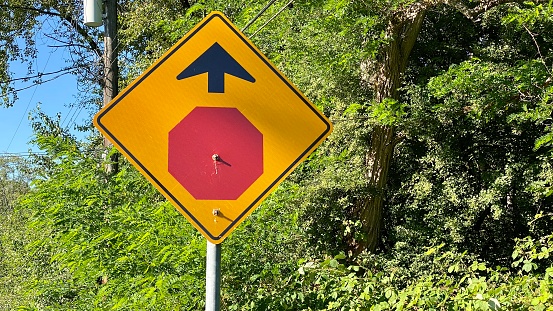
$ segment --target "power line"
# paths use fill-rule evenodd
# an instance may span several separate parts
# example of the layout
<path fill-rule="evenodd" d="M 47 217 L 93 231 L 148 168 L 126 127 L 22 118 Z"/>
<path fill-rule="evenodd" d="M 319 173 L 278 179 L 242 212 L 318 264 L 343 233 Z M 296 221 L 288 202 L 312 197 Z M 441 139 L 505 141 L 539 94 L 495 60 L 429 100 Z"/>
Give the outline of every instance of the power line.
<path fill-rule="evenodd" d="M 293 3 L 294 0 L 291 0 L 285 5 L 274 15 L 265 23 L 250 36 L 250 38 L 252 38 L 259 32 L 268 24 L 275 18 L 285 10 L 289 5 Z"/>
<path fill-rule="evenodd" d="M 69 122 L 66 126 L 66 129 L 69 130 L 70 130 L 71 126 L 73 126 L 76 122 L 78 117 L 84 108 L 82 105 L 78 110 L 76 109 L 74 114 L 72 115 L 74 116 L 71 121 L 71 118 Z"/>
<path fill-rule="evenodd" d="M 0 81 L 0 83 L 6 83 L 6 84 L 14 82 L 23 80 L 23 81 L 32 79 L 33 78 L 42 78 L 40 77 L 61 73 L 67 71 L 71 71 L 82 68 L 85 68 L 85 66 L 76 66 L 74 67 L 69 67 L 61 69 L 56 71 L 44 73 L 39 73 L 35 75 L 31 76 L 22 77 L 16 78 L 9 80 L 4 81 Z M 38 82 L 31 86 L 42 84 L 41 83 L 41 82 Z M 60 75 L 56 76 L 59 77 L 59 76 Z"/>
<path fill-rule="evenodd" d="M 23 120 L 29 109 L 31 103 L 33 99 L 38 88 L 38 84 L 39 85 L 42 83 L 38 83 L 36 84 L 35 85 L 35 89 L 34 89 L 30 99 L 25 110 L 11 139 L 6 150 L 7 152 L 11 146 L 21 125 Z M 50 59 L 51 53 L 50 54 L 46 63 L 45 68 L 48 63 L 49 59 Z M 51 81 L 49 80 L 48 80 L 44 82 Z M 18 91 L 20 90 L 16 90 L 16 92 Z M 57 78 L 56 76 L 54 79 Z"/>
<path fill-rule="evenodd" d="M 75 115 L 80 108 L 75 105 L 74 105 L 73 105 L 70 110 L 66 115 L 66 118 L 61 122 L 60 127 L 65 129 L 66 128 L 68 129 Z M 73 111 L 72 115 L 71 112 L 71 111 Z M 76 107 L 72 107 L 74 106 Z M 72 109 L 74 108 L 74 110 Z M 66 122 L 67 120 L 67 124 Z"/>
<path fill-rule="evenodd" d="M 38 84 L 36 84 L 30 99 L 26 107 L 25 111 L 20 119 L 20 120 L 12 137 L 6 149 L 4 150 L 8 151 L 11 146 L 21 125 L 24 118 L 27 113 L 31 103 L 34 97 L 38 87 Z M 50 53 L 48 60 L 49 61 L 51 55 Z"/>
<path fill-rule="evenodd" d="M 72 71 L 68 71 L 60 74 L 50 79 L 34 83 L 35 84 L 11 91 L 8 93 L 16 93 L 33 87 L 38 86 L 43 84 L 54 80 L 64 75 L 73 73 L 73 71 L 77 69 L 75 69 Z"/>
<path fill-rule="evenodd" d="M 270 6 L 276 2 L 276 0 L 270 0 L 265 6 L 245 27 L 240 31 L 244 32 L 248 28 L 264 13 Z"/>
<path fill-rule="evenodd" d="M 61 74 L 49 80 L 44 81 L 41 83 L 36 83 L 33 92 L 25 110 L 11 139 L 5 151 L 8 151 L 12 144 L 21 125 L 24 118 L 27 113 L 31 103 L 34 97 L 39 85 L 45 82 L 51 81 L 52 80 L 64 74 Z M 50 52 L 44 67 L 42 71 L 43 72 L 45 71 L 53 52 Z M 36 57 L 35 59 L 35 65 L 37 72 L 38 70 L 38 65 Z M 44 24 L 44 22 L 40 25 L 40 29 L 41 31 Z M 15 90 L 14 92 L 17 92 L 27 88 L 24 88 L 19 90 Z M 35 41 L 36 39 L 36 34 L 38 33 L 35 33 Z M 59 30 L 59 26 L 58 24 L 58 28 Z"/>
<path fill-rule="evenodd" d="M 0 153 L 0 158 L 28 158 L 32 156 L 40 156 L 49 154 L 46 152 L 19 152 L 17 153 Z"/>
<path fill-rule="evenodd" d="M 70 109 L 69 110 L 65 116 L 64 119 L 62 119 L 60 123 L 61 123 L 61 127 L 63 128 L 66 121 L 67 121 L 68 117 L 71 113 L 75 106 L 76 105 L 70 105 Z"/>
<path fill-rule="evenodd" d="M 20 157 L 29 158 L 27 157 L 38 156 L 46 156 L 52 154 L 46 151 L 22 151 L 20 152 L 0 152 L 0 158 Z M 95 149 L 88 149 L 85 151 L 79 153 L 85 155 L 87 156 L 92 155 L 100 155 L 105 151 L 102 149 L 97 149 L 93 148 Z"/>

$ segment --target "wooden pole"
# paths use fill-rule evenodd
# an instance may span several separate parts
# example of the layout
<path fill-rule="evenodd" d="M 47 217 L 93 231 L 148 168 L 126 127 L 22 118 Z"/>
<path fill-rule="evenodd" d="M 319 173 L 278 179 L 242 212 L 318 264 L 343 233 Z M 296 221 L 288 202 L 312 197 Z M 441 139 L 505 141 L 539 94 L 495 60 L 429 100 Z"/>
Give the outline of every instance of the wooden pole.
<path fill-rule="evenodd" d="M 103 97 L 103 106 L 106 106 L 118 93 L 118 78 L 119 74 L 118 61 L 118 44 L 117 29 L 118 25 L 117 18 L 117 0 L 105 0 L 105 12 L 106 14 L 104 26 L 104 74 Z M 115 153 L 110 156 L 110 162 L 106 167 L 106 171 L 111 174 L 118 172 L 118 153 Z M 111 142 L 106 138 L 104 136 L 104 147 L 108 147 L 112 146 Z"/>
<path fill-rule="evenodd" d="M 104 106 L 108 104 L 118 93 L 118 49 L 117 26 L 117 0 L 105 0 L 105 7 L 106 15 L 104 28 L 105 32 L 104 37 L 104 80 L 103 103 Z"/>

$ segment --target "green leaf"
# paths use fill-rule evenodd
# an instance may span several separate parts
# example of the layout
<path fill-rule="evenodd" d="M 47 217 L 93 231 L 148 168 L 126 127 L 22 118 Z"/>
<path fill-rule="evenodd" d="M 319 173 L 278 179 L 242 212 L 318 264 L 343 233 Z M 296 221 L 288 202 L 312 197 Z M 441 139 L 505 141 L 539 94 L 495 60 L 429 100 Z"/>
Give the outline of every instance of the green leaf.
<path fill-rule="evenodd" d="M 189 18 L 190 18 L 191 15 L 198 11 L 204 10 L 205 8 L 205 7 L 201 2 L 197 2 L 190 6 L 186 12 L 186 17 Z"/>
<path fill-rule="evenodd" d="M 522 268 L 523 271 L 528 272 L 532 271 L 533 267 L 533 266 L 532 262 L 528 262 L 524 263 L 524 264 Z"/>
<path fill-rule="evenodd" d="M 497 299 L 492 297 L 488 301 L 488 305 L 491 310 L 496 311 L 501 309 L 501 305 Z"/>
<path fill-rule="evenodd" d="M 348 115 L 355 114 L 363 108 L 363 107 L 361 104 L 355 103 L 353 104 L 352 104 L 345 109 L 343 115 Z"/>

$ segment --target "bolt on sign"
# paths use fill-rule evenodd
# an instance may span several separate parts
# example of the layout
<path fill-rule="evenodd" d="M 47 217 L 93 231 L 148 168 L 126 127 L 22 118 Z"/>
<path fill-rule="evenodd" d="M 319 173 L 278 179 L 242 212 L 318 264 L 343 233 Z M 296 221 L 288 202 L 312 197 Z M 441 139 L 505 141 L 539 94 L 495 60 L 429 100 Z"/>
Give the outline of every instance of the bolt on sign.
<path fill-rule="evenodd" d="M 93 123 L 163 195 L 212 243 L 219 244 L 329 135 L 333 125 L 221 12 L 212 12 L 97 114 Z"/>

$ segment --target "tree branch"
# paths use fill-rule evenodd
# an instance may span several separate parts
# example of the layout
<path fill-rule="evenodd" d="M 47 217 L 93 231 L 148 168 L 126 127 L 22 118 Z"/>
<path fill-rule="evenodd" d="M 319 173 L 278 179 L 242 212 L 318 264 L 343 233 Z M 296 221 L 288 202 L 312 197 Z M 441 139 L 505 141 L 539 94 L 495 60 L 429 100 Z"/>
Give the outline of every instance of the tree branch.
<path fill-rule="evenodd" d="M 44 35 L 48 38 L 59 43 L 62 43 L 59 45 L 46 45 L 50 48 L 56 48 L 75 47 L 80 47 L 84 49 L 89 49 L 89 47 L 82 44 L 68 42 L 55 37 L 56 36 L 50 35 L 45 33 Z"/>
<path fill-rule="evenodd" d="M 551 76 L 553 76 L 553 74 L 551 70 L 549 68 L 541 52 L 540 46 L 539 45 L 536 39 L 534 34 L 528 29 L 526 25 L 522 25 L 527 32 L 531 37 L 535 45 L 539 56 L 541 61 L 544 66 L 546 70 L 549 74 Z"/>
<path fill-rule="evenodd" d="M 97 56 L 101 58 L 103 54 L 103 53 L 99 46 L 83 27 L 68 14 L 60 14 L 60 17 L 64 20 L 69 23 L 69 24 L 76 32 L 82 36 L 84 40 L 88 43 L 91 49 L 95 52 Z"/>
<path fill-rule="evenodd" d="M 68 14 L 63 14 L 60 12 L 55 12 L 39 8 L 23 6 L 14 6 L 10 5 L 0 4 L 0 8 L 29 11 L 36 12 L 45 15 L 54 16 L 58 17 L 63 21 L 67 22 L 78 34 L 82 36 L 84 40 L 88 43 L 90 49 L 100 57 L 102 57 L 102 51 L 98 45 L 94 40 L 83 27 Z"/>
<path fill-rule="evenodd" d="M 487 0 L 481 1 L 476 7 L 472 8 L 468 7 L 460 0 L 442 0 L 443 3 L 452 7 L 456 9 L 466 17 L 473 21 L 479 21 L 479 16 L 489 10 L 495 7 L 503 4 L 512 3 L 523 3 L 523 0 Z"/>
<path fill-rule="evenodd" d="M 411 51 L 414 46 L 417 39 L 423 23 L 424 18 L 426 14 L 426 10 L 420 10 L 413 18 L 411 23 L 405 26 L 404 31 L 402 35 L 403 39 L 400 44 L 401 60 L 401 66 L 402 70 L 405 70 Z"/>
<path fill-rule="evenodd" d="M 0 4 L 0 8 L 13 9 L 15 9 L 27 11 L 33 11 L 41 14 L 53 16 L 61 17 L 61 14 L 57 12 L 54 12 L 37 8 L 31 7 L 20 6 L 16 6 L 10 5 Z"/>

